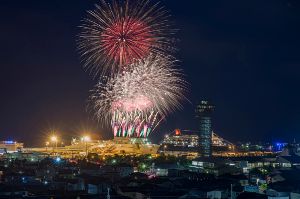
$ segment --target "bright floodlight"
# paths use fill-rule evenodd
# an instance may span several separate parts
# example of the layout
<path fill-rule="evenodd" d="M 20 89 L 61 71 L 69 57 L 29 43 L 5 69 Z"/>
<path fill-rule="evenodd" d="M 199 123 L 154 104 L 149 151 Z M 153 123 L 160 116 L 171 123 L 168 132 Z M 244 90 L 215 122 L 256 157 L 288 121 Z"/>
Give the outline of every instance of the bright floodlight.
<path fill-rule="evenodd" d="M 52 142 L 57 142 L 58 139 L 57 136 L 52 136 L 51 139 Z"/>
<path fill-rule="evenodd" d="M 82 141 L 87 142 L 89 142 L 91 140 L 90 136 L 83 136 L 82 139 Z"/>

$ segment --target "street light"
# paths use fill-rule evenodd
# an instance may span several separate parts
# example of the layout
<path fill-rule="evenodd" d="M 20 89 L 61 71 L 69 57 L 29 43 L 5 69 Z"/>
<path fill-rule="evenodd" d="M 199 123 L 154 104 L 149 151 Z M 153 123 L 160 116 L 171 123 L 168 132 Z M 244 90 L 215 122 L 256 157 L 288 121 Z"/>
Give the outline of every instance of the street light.
<path fill-rule="evenodd" d="M 89 143 L 91 139 L 90 136 L 84 135 L 86 136 L 84 136 L 80 139 L 85 142 L 85 152 L 87 158 L 88 152 L 88 145 L 87 147 L 88 141 Z"/>
<path fill-rule="evenodd" d="M 57 143 L 58 139 L 57 136 L 53 135 L 53 137 L 52 135 L 50 139 L 53 144 L 55 144 L 55 148 L 57 149 Z M 53 153 L 54 151 L 54 145 L 53 147 Z"/>

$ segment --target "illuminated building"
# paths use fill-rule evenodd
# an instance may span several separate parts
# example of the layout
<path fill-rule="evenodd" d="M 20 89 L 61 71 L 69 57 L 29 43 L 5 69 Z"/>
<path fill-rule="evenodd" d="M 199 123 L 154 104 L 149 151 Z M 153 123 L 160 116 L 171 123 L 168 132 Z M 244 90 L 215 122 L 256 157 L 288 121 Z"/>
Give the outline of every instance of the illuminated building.
<path fill-rule="evenodd" d="M 112 140 L 91 140 L 90 138 L 88 142 L 83 139 L 78 139 L 72 138 L 71 145 L 67 146 L 59 147 L 55 148 L 55 153 L 59 154 L 62 157 L 66 158 L 77 157 L 81 157 L 87 155 L 87 153 L 96 153 L 100 155 L 136 155 L 151 154 L 156 155 L 158 150 L 159 145 L 153 144 L 146 138 L 132 138 L 116 137 Z M 30 152 L 40 152 L 53 154 L 53 150 L 48 150 L 47 146 L 43 148 L 27 148 L 23 151 Z"/>
<path fill-rule="evenodd" d="M 201 101 L 199 105 L 197 106 L 196 110 L 197 116 L 199 119 L 199 138 L 200 136 L 199 142 L 200 152 L 202 156 L 206 157 L 210 157 L 212 154 L 211 145 L 212 147 L 212 119 L 211 115 L 214 110 L 215 107 L 207 101 Z"/>
<path fill-rule="evenodd" d="M 10 153 L 20 151 L 23 149 L 23 143 L 19 143 L 15 141 L 1 141 L 0 144 L 0 153 L 4 153 L 5 152 Z"/>
<path fill-rule="evenodd" d="M 201 143 L 200 138 L 200 132 L 198 131 L 184 130 L 175 129 L 171 134 L 165 136 L 164 140 L 163 140 L 159 151 L 166 154 L 178 156 L 195 156 L 202 155 L 198 152 L 201 150 L 199 143 Z M 235 145 L 213 132 L 212 133 L 211 140 L 212 138 L 211 145 L 212 150 L 214 153 L 225 152 L 231 152 L 235 150 Z"/>
<path fill-rule="evenodd" d="M 176 129 L 173 134 L 167 135 L 165 137 L 158 151 L 165 154 L 166 155 L 178 156 L 182 156 L 193 159 L 193 158 L 198 157 L 199 136 L 196 134 L 192 133 L 192 134 L 184 132 L 184 133 L 178 129 Z"/>
<path fill-rule="evenodd" d="M 198 147 L 199 145 L 199 136 L 195 134 L 182 134 L 180 130 L 178 129 L 175 130 L 175 135 L 166 135 L 163 141 L 163 144 L 174 145 L 174 146 L 191 147 Z"/>
<path fill-rule="evenodd" d="M 216 175 L 216 176 L 230 173 L 234 173 L 239 171 L 239 169 L 237 169 L 233 161 L 229 160 L 229 159 L 214 157 L 215 158 L 207 157 L 200 157 L 193 160 L 192 159 L 192 163 L 190 166 L 189 170 L 200 173 L 208 173 Z"/>
<path fill-rule="evenodd" d="M 109 154 L 120 154 L 133 155 L 152 154 L 156 154 L 159 147 L 159 145 L 153 144 L 146 138 L 118 138 L 116 137 L 112 140 L 102 141 L 101 144 L 96 145 L 93 147 L 91 147 L 91 150 L 97 153 L 104 154 L 104 155 Z"/>

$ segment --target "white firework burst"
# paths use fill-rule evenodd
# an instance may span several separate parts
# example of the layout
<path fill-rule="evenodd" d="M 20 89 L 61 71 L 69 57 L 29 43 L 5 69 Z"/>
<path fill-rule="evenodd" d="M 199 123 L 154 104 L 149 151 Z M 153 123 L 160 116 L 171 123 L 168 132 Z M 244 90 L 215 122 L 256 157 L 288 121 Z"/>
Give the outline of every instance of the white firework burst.
<path fill-rule="evenodd" d="M 110 118 L 114 111 L 121 111 L 129 113 L 137 111 L 146 113 L 150 110 L 153 110 L 164 116 L 177 109 L 181 108 L 182 99 L 186 99 L 185 94 L 187 89 L 187 85 L 180 70 L 176 69 L 174 66 L 176 62 L 170 59 L 159 56 L 150 55 L 150 56 L 143 60 L 139 60 L 129 66 L 127 70 L 119 74 L 114 78 L 109 79 L 105 84 L 101 83 L 97 84 L 91 97 L 98 119 L 106 119 Z"/>

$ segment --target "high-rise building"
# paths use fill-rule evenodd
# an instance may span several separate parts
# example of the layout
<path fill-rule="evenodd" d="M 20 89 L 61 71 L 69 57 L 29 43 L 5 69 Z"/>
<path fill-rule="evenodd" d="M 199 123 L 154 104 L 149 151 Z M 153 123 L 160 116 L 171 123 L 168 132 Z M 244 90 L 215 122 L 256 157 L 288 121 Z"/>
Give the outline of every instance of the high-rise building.
<path fill-rule="evenodd" d="M 212 154 L 211 145 L 212 147 L 212 116 L 211 118 L 212 112 L 213 112 L 215 107 L 208 101 L 201 101 L 199 105 L 197 106 L 196 111 L 197 116 L 199 119 L 199 144 L 200 154 L 205 157 L 210 157 Z"/>

